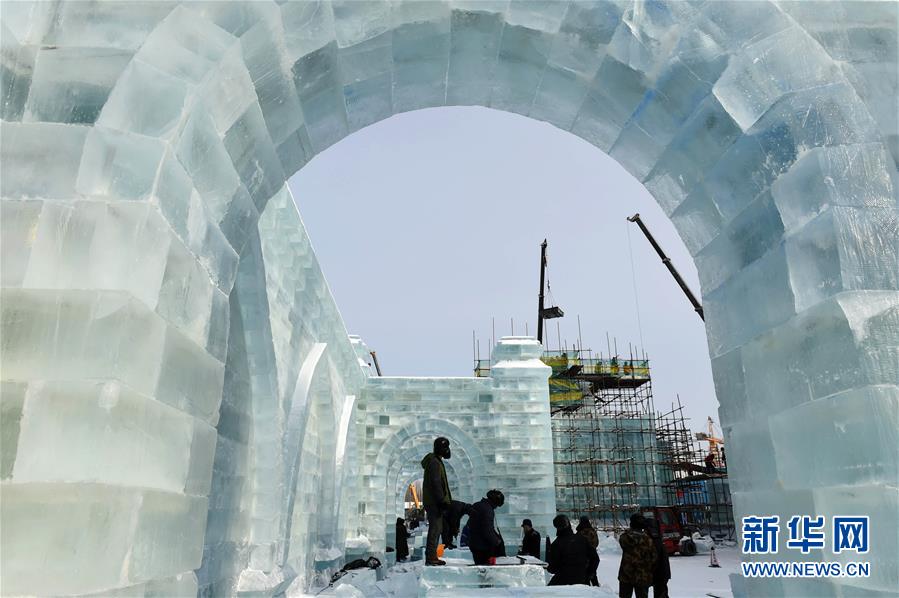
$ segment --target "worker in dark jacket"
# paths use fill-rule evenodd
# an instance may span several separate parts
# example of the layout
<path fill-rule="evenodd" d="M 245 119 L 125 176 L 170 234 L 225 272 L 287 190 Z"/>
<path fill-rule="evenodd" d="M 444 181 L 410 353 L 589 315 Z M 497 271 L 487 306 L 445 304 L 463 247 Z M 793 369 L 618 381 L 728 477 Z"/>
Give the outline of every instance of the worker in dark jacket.
<path fill-rule="evenodd" d="M 618 576 L 620 598 L 630 598 L 633 594 L 638 598 L 648 598 L 648 588 L 652 584 L 654 567 L 656 558 L 656 550 L 649 536 L 644 533 L 645 519 L 640 513 L 631 514 L 630 528 L 621 534 L 619 538 L 619 543 L 622 549 L 622 556 Z"/>
<path fill-rule="evenodd" d="M 455 539 L 460 533 L 461 518 L 468 512 L 471 506 L 461 501 L 456 500 L 452 500 L 449 509 L 444 512 L 444 516 L 442 534 L 442 539 L 445 549 L 452 549 L 456 548 Z"/>
<path fill-rule="evenodd" d="M 577 534 L 585 538 L 593 549 L 595 552 L 598 546 L 598 534 L 587 516 L 581 516 L 576 531 Z M 595 568 L 591 573 L 590 580 L 590 585 L 599 587 L 599 584 Z M 597 567 L 600 561 L 597 560 Z"/>
<path fill-rule="evenodd" d="M 709 452 L 704 461 L 706 466 L 706 472 L 711 474 L 716 473 L 715 462 L 715 455 L 711 452 Z"/>
<path fill-rule="evenodd" d="M 668 552 L 665 548 L 661 534 L 659 523 L 655 518 L 645 518 L 646 530 L 652 541 L 656 551 L 656 559 L 653 571 L 652 585 L 654 598 L 668 598 L 668 582 L 671 577 L 671 572 Z"/>
<path fill-rule="evenodd" d="M 468 545 L 471 550 L 475 565 L 486 565 L 491 557 L 500 556 L 500 551 L 504 552 L 504 543 L 502 537 L 495 527 L 495 510 L 504 504 L 504 494 L 496 489 L 489 491 L 486 497 L 471 506 L 469 510 L 469 519 L 467 525 L 469 529 Z"/>
<path fill-rule="evenodd" d="M 433 444 L 433 452 L 426 455 L 421 462 L 424 472 L 422 487 L 422 499 L 426 512 L 429 525 L 426 546 L 426 566 L 445 565 L 445 561 L 438 559 L 437 550 L 443 527 L 444 515 L 451 507 L 452 499 L 443 459 L 449 459 L 451 455 L 449 440 L 443 437 L 438 437 Z"/>
<path fill-rule="evenodd" d="M 556 540 L 549 546 L 548 563 L 548 571 L 554 575 L 548 585 L 554 586 L 561 585 L 569 585 L 588 584 L 591 574 L 596 570 L 599 560 L 596 550 L 592 548 L 584 537 L 574 533 L 568 517 L 564 515 L 557 515 L 552 522 L 557 531 Z"/>
<path fill-rule="evenodd" d="M 539 559 L 541 550 L 541 534 L 535 530 L 530 519 L 524 519 L 521 525 L 523 533 L 522 543 L 518 553 L 520 555 L 529 555 Z"/>
<path fill-rule="evenodd" d="M 398 562 L 406 559 L 409 555 L 408 543 L 407 541 L 411 534 L 407 531 L 404 519 L 402 518 L 397 518 L 396 525 L 396 557 Z"/>

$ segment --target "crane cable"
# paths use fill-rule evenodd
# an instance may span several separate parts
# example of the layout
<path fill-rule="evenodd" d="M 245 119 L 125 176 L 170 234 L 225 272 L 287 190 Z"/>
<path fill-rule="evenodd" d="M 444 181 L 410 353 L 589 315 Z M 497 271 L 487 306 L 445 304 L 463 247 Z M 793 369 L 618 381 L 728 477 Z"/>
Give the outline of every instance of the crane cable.
<path fill-rule="evenodd" d="M 641 351 L 645 351 L 645 345 L 643 337 L 639 302 L 636 281 L 635 269 L 633 255 L 630 231 L 630 227 L 626 226 L 629 253 L 634 298 L 635 308 L 639 336 L 641 344 Z"/>

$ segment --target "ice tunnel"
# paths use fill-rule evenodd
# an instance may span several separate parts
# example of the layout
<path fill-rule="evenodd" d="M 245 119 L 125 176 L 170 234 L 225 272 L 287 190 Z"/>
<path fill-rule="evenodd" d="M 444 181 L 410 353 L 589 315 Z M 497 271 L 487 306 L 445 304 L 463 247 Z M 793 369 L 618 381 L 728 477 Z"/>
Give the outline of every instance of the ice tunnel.
<path fill-rule="evenodd" d="M 514 487 L 519 507 L 548 516 L 553 508 L 543 449 L 515 435 L 520 425 L 543 429 L 537 367 L 528 341 L 508 340 L 508 374 L 483 381 L 368 378 L 332 299 L 285 181 L 317 153 L 362 127 L 403 111 L 446 105 L 481 105 L 545 120 L 607 151 L 645 185 L 671 218 L 694 257 L 700 275 L 713 371 L 728 448 L 735 514 L 868 514 L 879 523 L 871 529 L 871 577 L 790 583 L 790 593 L 889 596 L 899 586 L 897 516 L 899 509 L 899 266 L 897 262 L 897 4 L 889 2 L 705 2 L 602 0 L 583 2 L 274 1 L 270 2 L 5 2 L 0 5 L 2 116 L 2 576 L 4 594 L 230 595 L 246 591 L 275 594 L 289 584 L 308 584 L 321 556 L 365 535 L 374 550 L 383 549 L 399 486 L 407 482 L 429 433 L 453 434 L 461 448 L 453 470 L 460 480 L 484 467 L 491 475 L 463 481 L 457 491 L 476 495 L 492 484 Z M 784 595 L 786 581 L 733 578 L 735 595 Z M 535 478 L 520 479 L 516 464 L 537 459 Z M 796 554 L 781 552 L 765 559 L 791 560 Z"/>

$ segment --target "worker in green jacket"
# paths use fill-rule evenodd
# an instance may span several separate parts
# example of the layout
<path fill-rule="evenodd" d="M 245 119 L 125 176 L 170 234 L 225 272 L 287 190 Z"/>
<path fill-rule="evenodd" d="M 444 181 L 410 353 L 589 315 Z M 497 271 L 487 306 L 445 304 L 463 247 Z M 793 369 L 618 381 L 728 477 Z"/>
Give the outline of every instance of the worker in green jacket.
<path fill-rule="evenodd" d="M 426 455 L 421 462 L 424 472 L 422 487 L 422 501 L 426 511 L 429 528 L 428 529 L 426 549 L 426 566 L 445 565 L 445 561 L 438 559 L 437 550 L 443 527 L 445 513 L 451 508 L 452 498 L 443 459 L 449 459 L 451 455 L 449 440 L 444 437 L 438 437 L 433 443 L 433 452 Z"/>

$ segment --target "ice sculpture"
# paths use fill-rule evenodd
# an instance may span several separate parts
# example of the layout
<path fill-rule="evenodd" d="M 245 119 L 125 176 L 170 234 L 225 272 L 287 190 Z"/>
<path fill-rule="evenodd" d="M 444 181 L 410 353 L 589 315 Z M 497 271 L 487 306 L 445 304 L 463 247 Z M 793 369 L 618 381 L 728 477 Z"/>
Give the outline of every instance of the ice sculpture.
<path fill-rule="evenodd" d="M 861 512 L 875 515 L 869 579 L 818 581 L 814 593 L 887 595 L 898 586 L 896 521 L 899 504 L 895 425 L 899 392 L 899 267 L 897 263 L 897 4 L 888 2 L 707 2 L 599 0 L 589 2 L 304 0 L 281 2 L 5 2 L 0 4 L 2 293 L 2 578 L 5 593 L 69 595 L 106 592 L 152 595 L 275 593 L 286 583 L 309 583 L 315 558 L 366 532 L 377 550 L 388 539 L 376 522 L 417 447 L 413 441 L 383 470 L 371 469 L 393 399 L 406 401 L 406 382 L 368 379 L 329 292 L 284 181 L 313 156 L 355 130 L 402 111 L 453 104 L 483 105 L 545 120 L 606 150 L 642 181 L 668 213 L 696 259 L 702 284 L 713 370 L 726 435 L 736 514 Z M 788 582 L 736 580 L 737 595 L 794 593 Z M 389 389 L 372 438 L 368 438 L 370 397 Z M 492 470 L 505 468 L 474 442 L 468 457 Z M 435 430 L 451 425 L 446 412 L 434 411 Z M 528 447 L 504 431 L 500 438 L 516 451 Z M 415 381 L 440 393 L 449 383 Z"/>

